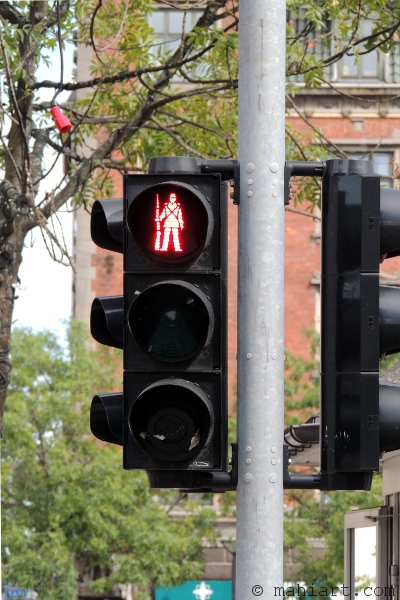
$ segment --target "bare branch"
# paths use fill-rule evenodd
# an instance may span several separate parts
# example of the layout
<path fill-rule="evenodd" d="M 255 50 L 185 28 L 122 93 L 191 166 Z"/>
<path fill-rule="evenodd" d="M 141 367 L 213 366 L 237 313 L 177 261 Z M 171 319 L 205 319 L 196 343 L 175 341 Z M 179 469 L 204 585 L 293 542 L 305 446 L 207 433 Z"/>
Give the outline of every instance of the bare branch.
<path fill-rule="evenodd" d="M 217 134 L 223 137 L 228 140 L 233 140 L 234 136 L 231 135 L 224 132 L 220 129 L 219 130 L 209 127 L 197 122 L 195 122 L 179 114 L 179 115 L 165 111 L 160 110 L 156 112 L 159 114 L 164 115 L 179 122 L 173 127 L 176 127 L 183 123 L 191 125 L 199 129 L 212 133 Z"/>
<path fill-rule="evenodd" d="M 36 139 L 40 138 L 45 140 L 46 144 L 52 148 L 57 152 L 59 156 L 63 155 L 78 162 L 82 162 L 83 158 L 71 149 L 64 144 L 62 146 L 51 139 L 50 135 L 50 131 L 55 128 L 50 128 L 46 129 L 37 129 L 32 131 L 32 137 Z M 42 178 L 42 177 L 37 178 L 39 179 L 35 179 L 34 184 L 36 185 Z M 45 176 L 49 175 L 50 169 L 45 173 Z"/>
<path fill-rule="evenodd" d="M 302 113 L 290 95 L 286 94 L 286 98 L 287 100 L 295 111 L 304 121 L 318 136 L 324 144 L 327 149 L 330 150 L 334 149 L 338 156 L 345 158 L 347 158 L 347 154 L 333 142 L 327 138 L 319 128 L 309 121 L 304 113 Z"/>
<path fill-rule="evenodd" d="M 45 246 L 51 258 L 56 262 L 65 266 L 71 266 L 74 270 L 73 258 L 69 254 L 66 248 L 66 244 L 65 239 L 63 232 L 61 233 L 63 243 L 60 243 L 58 238 L 49 228 L 46 224 L 41 224 L 40 228 Z M 61 259 L 57 257 L 55 248 L 57 248 L 61 255 Z M 50 241 L 50 245 L 47 240 L 46 234 Z M 54 216 L 59 220 L 55 212 Z M 62 259 L 66 258 L 66 262 Z"/>
<path fill-rule="evenodd" d="M 189 154 L 193 154 L 201 158 L 207 158 L 203 154 L 197 151 L 193 148 L 184 142 L 181 137 L 166 126 L 164 126 L 157 118 L 153 117 L 150 119 L 156 124 L 158 128 L 166 133 L 181 147 Z"/>

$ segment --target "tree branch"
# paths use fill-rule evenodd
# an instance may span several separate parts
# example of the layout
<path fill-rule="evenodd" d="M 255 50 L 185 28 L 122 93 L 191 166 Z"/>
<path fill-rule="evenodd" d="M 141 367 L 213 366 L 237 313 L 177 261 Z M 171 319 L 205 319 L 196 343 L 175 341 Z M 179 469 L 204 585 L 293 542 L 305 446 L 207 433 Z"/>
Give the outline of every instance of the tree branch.
<path fill-rule="evenodd" d="M 83 159 L 81 166 L 76 172 L 72 174 L 65 187 L 55 196 L 54 207 L 47 205 L 43 208 L 43 214 L 47 217 L 64 204 L 68 199 L 76 194 L 82 181 L 86 181 L 97 167 L 102 165 L 103 160 L 109 157 L 120 145 L 132 137 L 151 117 L 158 107 L 161 107 L 178 99 L 200 94 L 218 91 L 232 87 L 226 85 L 213 87 L 209 89 L 205 88 L 190 90 L 186 90 L 172 96 L 164 97 L 159 100 L 146 103 L 138 112 L 132 120 L 127 123 L 124 127 L 118 129 L 110 134 L 109 138 L 94 151 L 91 157 Z M 36 223 L 32 221 L 27 227 L 35 227 Z"/>
<path fill-rule="evenodd" d="M 333 148 L 336 152 L 339 157 L 347 158 L 347 154 L 333 142 L 326 137 L 321 130 L 312 123 L 300 110 L 293 100 L 290 95 L 286 94 L 286 98 L 287 100 L 295 111 L 313 131 L 315 131 L 320 139 L 325 142 L 325 146 L 328 150 Z"/>
<path fill-rule="evenodd" d="M 212 43 L 195 54 L 190 56 L 188 54 L 193 45 L 190 40 L 190 36 L 188 33 L 183 36 L 181 45 L 167 61 L 164 65 L 149 67 L 138 69 L 122 71 L 112 76 L 100 76 L 84 82 L 67 83 L 62 86 L 60 90 L 72 91 L 112 83 L 116 83 L 142 76 L 148 73 L 164 73 L 170 79 L 175 73 L 177 69 L 190 62 L 192 62 L 200 58 L 207 52 L 214 47 L 215 43 Z M 199 18 L 195 27 L 210 27 L 213 23 L 222 17 L 218 14 L 218 9 L 223 7 L 225 3 L 224 0 L 210 0 L 207 5 L 203 13 Z M 32 89 L 49 88 L 59 88 L 59 83 L 46 80 L 35 84 Z M 167 74 L 171 69 L 171 74 Z"/>
<path fill-rule="evenodd" d="M 342 96 L 350 98 L 350 99 L 368 103 L 373 104 L 382 102 L 382 98 L 375 99 L 373 98 L 359 97 L 355 95 L 345 92 L 328 81 L 321 77 L 317 76 L 316 79 L 320 81 L 325 85 L 326 85 L 332 89 L 338 94 Z M 395 100 L 400 98 L 400 94 L 392 96 L 385 96 L 385 101 L 390 101 Z"/>
<path fill-rule="evenodd" d="M 0 4 L 0 17 L 9 22 L 10 24 L 15 25 L 22 27 L 27 24 L 27 21 L 23 15 L 16 9 L 15 4 L 11 5 L 7 0 L 3 0 Z"/>
<path fill-rule="evenodd" d="M 226 139 L 233 140 L 234 136 L 228 134 L 215 129 L 193 121 L 179 114 L 179 115 L 165 111 L 159 110 L 156 114 L 164 115 L 172 119 L 179 121 L 174 127 L 178 127 L 181 123 L 185 123 L 193 126 L 202 130 L 207 131 L 211 133 L 218 134 Z"/>
<path fill-rule="evenodd" d="M 155 123 L 160 130 L 166 133 L 182 148 L 190 155 L 195 155 L 200 158 L 207 158 L 203 154 L 197 151 L 193 148 L 184 142 L 180 136 L 172 131 L 171 129 L 161 123 L 157 118 L 153 116 L 150 120 Z"/>

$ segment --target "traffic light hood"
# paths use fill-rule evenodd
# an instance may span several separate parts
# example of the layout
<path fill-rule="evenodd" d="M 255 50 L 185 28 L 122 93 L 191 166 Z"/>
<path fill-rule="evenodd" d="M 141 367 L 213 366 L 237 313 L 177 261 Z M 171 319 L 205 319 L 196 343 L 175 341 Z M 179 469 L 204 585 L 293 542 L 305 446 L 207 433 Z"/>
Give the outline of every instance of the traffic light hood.
<path fill-rule="evenodd" d="M 119 198 L 117 199 L 105 199 L 95 201 L 92 208 L 91 219 L 91 237 L 95 244 L 102 248 L 121 253 L 123 252 L 123 200 Z"/>

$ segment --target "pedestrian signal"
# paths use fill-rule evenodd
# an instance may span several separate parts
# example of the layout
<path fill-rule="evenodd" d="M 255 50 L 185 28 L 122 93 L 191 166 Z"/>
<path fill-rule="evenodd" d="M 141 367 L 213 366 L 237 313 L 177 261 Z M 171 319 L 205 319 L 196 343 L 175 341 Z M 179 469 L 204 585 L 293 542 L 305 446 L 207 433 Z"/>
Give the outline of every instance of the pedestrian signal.
<path fill-rule="evenodd" d="M 400 386 L 380 383 L 379 362 L 384 355 L 400 352 L 400 288 L 394 285 L 380 286 L 380 265 L 387 259 L 400 256 L 400 190 L 381 188 L 381 178 L 374 173 L 373 164 L 368 160 L 333 159 L 323 163 L 313 163 L 289 161 L 285 165 L 287 199 L 289 199 L 290 176 L 322 176 L 321 287 L 321 391 L 320 412 L 315 421 L 296 427 L 295 437 L 291 428 L 287 432 L 303 450 L 313 444 L 320 443 L 320 474 L 291 474 L 285 466 L 284 483 L 285 488 L 335 490 L 368 490 L 371 486 L 373 474 L 379 471 L 381 453 L 400 449 Z"/>
<path fill-rule="evenodd" d="M 124 181 L 125 213 L 124 252 L 124 399 L 125 419 L 123 441 L 125 469 L 134 469 L 183 471 L 187 470 L 227 472 L 228 462 L 227 433 L 226 281 L 227 273 L 227 185 L 218 173 L 201 174 L 197 159 L 183 160 L 185 168 L 177 170 L 183 159 L 169 157 L 167 169 L 160 172 L 158 158 L 153 162 L 151 172 L 145 175 L 126 175 Z"/>
<path fill-rule="evenodd" d="M 177 183 L 160 183 L 145 189 L 138 196 L 129 208 L 127 215 L 127 223 L 128 229 L 137 246 L 149 257 L 160 262 L 175 262 L 186 261 L 200 254 L 210 241 L 213 225 L 213 215 L 207 200 L 199 191 L 181 182 Z"/>

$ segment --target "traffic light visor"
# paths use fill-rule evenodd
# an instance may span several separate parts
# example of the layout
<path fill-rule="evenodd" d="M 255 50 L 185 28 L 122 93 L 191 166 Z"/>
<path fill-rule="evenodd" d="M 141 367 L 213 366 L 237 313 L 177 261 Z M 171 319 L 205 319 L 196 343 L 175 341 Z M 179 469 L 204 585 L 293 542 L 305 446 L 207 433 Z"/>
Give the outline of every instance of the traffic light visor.
<path fill-rule="evenodd" d="M 91 406 L 90 415 L 90 427 L 92 432 L 95 437 L 103 441 L 119 445 L 122 445 L 123 433 L 122 429 L 123 419 L 123 393 L 112 393 L 110 394 L 101 394 L 94 396 Z"/>
<path fill-rule="evenodd" d="M 168 182 L 148 187 L 134 198 L 127 211 L 127 224 L 134 241 L 144 254 L 157 261 L 173 264 L 189 260 L 199 255 L 208 243 L 212 232 L 213 222 L 208 200 L 193 186 L 175 182 Z"/>

